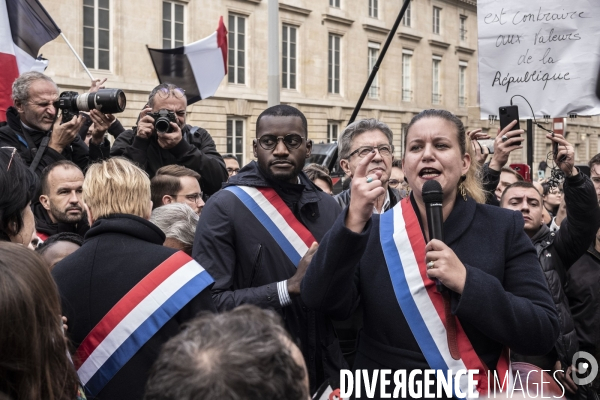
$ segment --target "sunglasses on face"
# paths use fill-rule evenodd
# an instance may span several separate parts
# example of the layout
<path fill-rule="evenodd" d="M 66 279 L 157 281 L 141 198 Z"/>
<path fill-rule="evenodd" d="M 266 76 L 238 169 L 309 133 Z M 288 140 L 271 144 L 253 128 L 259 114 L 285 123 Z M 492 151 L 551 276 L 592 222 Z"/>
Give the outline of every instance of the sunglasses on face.
<path fill-rule="evenodd" d="M 170 90 L 167 88 L 161 88 L 156 92 L 160 97 L 165 98 L 166 98 L 172 95 L 178 98 L 181 98 L 185 96 L 185 90 L 181 88 L 177 88 Z"/>
<path fill-rule="evenodd" d="M 264 135 L 257 139 L 259 144 L 263 149 L 268 150 L 273 150 L 278 145 L 280 140 L 282 140 L 288 150 L 297 149 L 302 145 L 304 139 L 301 135 L 295 134 L 289 134 L 284 136 Z"/>
<path fill-rule="evenodd" d="M 357 153 L 359 158 L 363 158 L 373 151 L 376 148 L 381 156 L 391 156 L 393 151 L 393 145 L 384 144 L 375 147 L 373 146 L 362 146 L 350 153 L 347 158 L 350 158 Z"/>

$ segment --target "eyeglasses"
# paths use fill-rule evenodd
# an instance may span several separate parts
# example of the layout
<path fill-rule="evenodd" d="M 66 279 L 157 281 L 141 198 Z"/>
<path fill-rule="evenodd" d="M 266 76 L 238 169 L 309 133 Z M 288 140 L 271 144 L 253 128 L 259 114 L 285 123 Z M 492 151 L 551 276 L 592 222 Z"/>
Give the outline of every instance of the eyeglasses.
<path fill-rule="evenodd" d="M 181 88 L 178 87 L 171 89 L 163 87 L 163 88 L 158 89 L 156 93 L 157 94 L 161 97 L 164 98 L 170 97 L 172 95 L 178 98 L 181 98 L 185 96 L 185 90 Z"/>
<path fill-rule="evenodd" d="M 300 135 L 296 134 L 289 134 L 284 136 L 266 135 L 261 136 L 258 140 L 258 142 L 263 149 L 268 150 L 274 150 L 279 143 L 279 140 L 282 140 L 288 150 L 296 149 L 300 147 L 303 142 L 304 138 Z"/>
<path fill-rule="evenodd" d="M 240 170 L 240 168 L 226 168 L 229 175 L 230 176 L 237 174 Z"/>
<path fill-rule="evenodd" d="M 179 194 L 175 195 L 171 195 L 172 197 L 185 196 L 188 201 L 197 203 L 198 201 L 202 199 L 203 195 L 203 193 L 201 192 L 199 193 L 189 194 L 185 195 Z"/>
<path fill-rule="evenodd" d="M 7 169 L 6 171 L 8 172 L 12 163 L 14 157 L 17 151 L 18 150 L 14 147 L 8 146 L 3 146 L 5 147 L 0 147 L 2 149 L 7 149 L 12 150 L 11 157 L 8 164 Z"/>
<path fill-rule="evenodd" d="M 393 145 L 383 144 L 375 147 L 373 146 L 362 146 L 357 149 L 349 154 L 347 158 L 351 158 L 354 154 L 358 154 L 358 158 L 363 158 L 373 151 L 376 148 L 381 156 L 391 156 L 393 152 Z"/>

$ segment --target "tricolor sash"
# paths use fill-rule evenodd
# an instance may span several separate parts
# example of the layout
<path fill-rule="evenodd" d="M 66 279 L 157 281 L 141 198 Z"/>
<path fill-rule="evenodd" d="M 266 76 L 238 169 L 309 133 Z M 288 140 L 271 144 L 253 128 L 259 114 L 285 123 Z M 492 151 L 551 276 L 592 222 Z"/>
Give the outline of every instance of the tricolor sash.
<path fill-rule="evenodd" d="M 417 216 L 408 197 L 380 217 L 380 240 L 397 300 L 417 342 L 430 367 L 445 373 L 450 369 L 454 374 L 459 370 L 480 370 L 474 379 L 478 381 L 477 390 L 482 396 L 488 393 L 488 369 L 475 352 L 458 319 L 456 319 L 456 335 L 461 358 L 456 361 L 451 355 L 448 345 L 443 296 L 437 292 L 435 283 L 427 277 L 425 251 L 426 245 Z M 508 351 L 503 351 L 496 368 L 499 381 L 507 379 L 508 385 L 512 384 L 509 369 Z M 460 384 L 460 390 L 467 394 L 467 376 L 463 374 Z M 493 375 L 489 384 L 494 384 Z M 462 397 L 457 395 L 455 389 L 455 397 Z"/>
<path fill-rule="evenodd" d="M 233 186 L 229 186 L 224 189 L 235 194 L 264 227 L 278 244 L 294 265 L 297 266 L 303 256 L 306 254 L 312 243 L 316 241 L 310 231 L 300 222 L 274 189 L 265 187 Z"/>
<path fill-rule="evenodd" d="M 179 251 L 171 256 L 148 274 L 121 299 L 112 308 L 91 331 L 82 342 L 76 352 L 74 361 L 79 378 L 87 393 L 95 396 L 156 332 L 187 304 L 213 282 L 213 279 L 203 267 L 185 253 Z"/>

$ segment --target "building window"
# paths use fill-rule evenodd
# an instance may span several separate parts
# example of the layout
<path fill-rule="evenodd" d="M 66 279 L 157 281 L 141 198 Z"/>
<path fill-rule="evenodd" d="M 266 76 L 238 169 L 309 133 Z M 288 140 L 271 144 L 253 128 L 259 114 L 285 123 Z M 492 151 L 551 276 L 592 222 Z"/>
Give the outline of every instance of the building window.
<path fill-rule="evenodd" d="M 461 15 L 460 18 L 460 30 L 459 32 L 461 41 L 466 41 L 467 39 L 467 35 L 466 37 L 467 32 L 466 25 L 467 20 L 467 16 Z"/>
<path fill-rule="evenodd" d="M 330 7 L 340 8 L 340 1 L 342 0 L 329 0 L 329 3 Z"/>
<path fill-rule="evenodd" d="M 459 74 L 458 85 L 459 85 L 458 89 L 459 94 L 458 101 L 459 107 L 466 107 L 467 102 L 466 93 L 466 79 L 467 63 L 462 61 L 459 64 Z"/>
<path fill-rule="evenodd" d="M 282 30 L 282 87 L 288 89 L 296 89 L 296 72 L 297 34 L 297 28 L 293 26 L 283 25 Z"/>
<path fill-rule="evenodd" d="M 378 18 L 378 0 L 369 0 L 368 9 L 369 7 L 369 17 L 376 18 Z"/>
<path fill-rule="evenodd" d="M 184 46 L 184 5 L 166 1 L 165 1 L 163 3 L 163 49 L 167 49 Z"/>
<path fill-rule="evenodd" d="M 110 25 L 109 0 L 84 0 L 83 5 L 83 14 L 84 18 L 83 25 L 83 59 L 86 66 L 90 68 L 108 70 L 110 69 Z"/>
<path fill-rule="evenodd" d="M 440 34 L 440 26 L 441 8 L 433 6 L 433 33 L 436 34 Z"/>
<path fill-rule="evenodd" d="M 412 94 L 411 73 L 411 68 L 413 51 L 409 50 L 403 50 L 402 59 L 402 101 L 408 102 L 412 101 Z"/>
<path fill-rule="evenodd" d="M 332 34 L 329 35 L 328 58 L 328 93 L 340 94 L 340 56 L 341 36 Z"/>
<path fill-rule="evenodd" d="M 327 131 L 328 143 L 336 142 L 338 141 L 338 137 L 339 123 L 335 122 L 329 122 L 328 125 Z"/>
<path fill-rule="evenodd" d="M 245 165 L 243 156 L 244 150 L 244 119 L 227 119 L 227 148 L 226 152 L 235 155 L 240 165 Z"/>
<path fill-rule="evenodd" d="M 379 55 L 380 43 L 368 42 L 368 66 L 369 76 L 372 71 L 377 61 Z M 376 74 L 374 79 L 370 86 L 369 93 L 369 98 L 377 98 L 379 95 L 378 90 L 379 86 L 378 85 L 378 75 Z"/>
<path fill-rule="evenodd" d="M 432 66 L 432 104 L 441 104 L 441 98 L 440 75 L 441 57 L 434 56 Z"/>
<path fill-rule="evenodd" d="M 411 27 L 411 2 L 409 2 L 403 18 L 402 21 L 403 26 L 410 27 Z"/>
<path fill-rule="evenodd" d="M 229 24 L 228 28 L 229 32 L 228 39 L 228 83 L 245 84 L 245 33 L 246 17 L 234 14 L 229 14 Z"/>

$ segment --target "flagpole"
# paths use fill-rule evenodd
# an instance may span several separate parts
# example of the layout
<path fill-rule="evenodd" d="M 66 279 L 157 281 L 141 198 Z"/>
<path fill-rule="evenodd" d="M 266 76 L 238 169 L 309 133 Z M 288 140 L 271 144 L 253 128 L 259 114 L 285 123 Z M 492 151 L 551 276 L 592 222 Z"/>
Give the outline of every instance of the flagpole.
<path fill-rule="evenodd" d="M 384 58 L 388 48 L 390 44 L 393 39 L 395 34 L 402 19 L 411 0 L 405 0 L 402 6 L 395 22 L 390 32 L 389 33 L 385 43 L 381 50 L 377 60 L 370 74 L 366 84 L 356 106 L 351 116 L 348 124 L 354 122 L 362 106 L 364 100 L 379 69 L 380 65 Z"/>
<path fill-rule="evenodd" d="M 61 36 L 67 44 L 83 67 L 86 72 L 89 76 L 92 82 L 94 81 L 94 78 L 84 63 L 75 50 L 67 39 L 65 35 L 61 32 L 60 34 Z"/>

